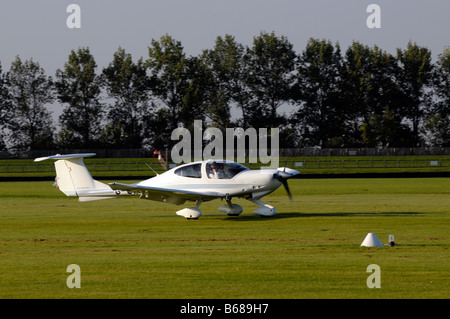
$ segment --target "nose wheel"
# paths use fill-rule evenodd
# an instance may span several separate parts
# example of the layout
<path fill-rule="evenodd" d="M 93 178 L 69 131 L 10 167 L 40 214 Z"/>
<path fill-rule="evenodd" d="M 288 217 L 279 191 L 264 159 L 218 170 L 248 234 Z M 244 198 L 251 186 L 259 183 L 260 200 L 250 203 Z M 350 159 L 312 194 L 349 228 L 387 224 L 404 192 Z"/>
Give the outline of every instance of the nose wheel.
<path fill-rule="evenodd" d="M 274 216 L 276 213 L 277 212 L 275 208 L 272 206 L 257 199 L 252 198 L 248 198 L 248 200 L 257 205 L 259 207 L 252 212 L 255 213 L 255 214 L 266 217 Z"/>

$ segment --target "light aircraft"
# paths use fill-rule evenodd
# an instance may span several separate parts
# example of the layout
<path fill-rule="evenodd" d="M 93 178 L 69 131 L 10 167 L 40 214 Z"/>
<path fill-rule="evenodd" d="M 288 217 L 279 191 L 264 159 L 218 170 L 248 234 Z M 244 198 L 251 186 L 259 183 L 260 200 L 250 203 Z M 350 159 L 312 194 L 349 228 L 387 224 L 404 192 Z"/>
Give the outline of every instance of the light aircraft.
<path fill-rule="evenodd" d="M 36 158 L 35 162 L 51 159 L 55 160 L 56 178 L 55 186 L 68 196 L 78 196 L 80 201 L 87 201 L 120 197 L 125 196 L 138 195 L 140 199 L 145 199 L 180 205 L 188 201 L 196 202 L 196 206 L 182 209 L 176 212 L 177 215 L 190 219 L 197 219 L 203 214 L 199 208 L 202 202 L 218 199 L 226 200 L 226 204 L 217 209 L 231 216 L 239 216 L 244 209 L 239 205 L 231 202 L 232 198 L 245 198 L 259 207 L 253 211 L 256 215 L 267 216 L 272 216 L 276 214 L 276 209 L 272 206 L 261 201 L 262 197 L 274 191 L 283 184 L 291 200 L 292 196 L 287 183 L 288 179 L 300 173 L 296 170 L 285 167 L 274 169 L 251 170 L 241 164 L 227 160 L 206 160 L 180 165 L 152 178 L 132 184 L 127 184 L 114 182 L 107 184 L 94 180 L 83 162 L 83 158 L 96 155 L 95 153 L 79 154 L 58 155 Z"/>

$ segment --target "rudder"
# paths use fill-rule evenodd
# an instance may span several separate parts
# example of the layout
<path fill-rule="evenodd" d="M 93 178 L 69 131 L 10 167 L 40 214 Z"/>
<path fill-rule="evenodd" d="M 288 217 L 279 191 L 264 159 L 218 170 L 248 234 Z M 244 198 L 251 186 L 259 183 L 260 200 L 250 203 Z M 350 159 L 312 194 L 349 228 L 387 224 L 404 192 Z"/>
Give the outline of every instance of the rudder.
<path fill-rule="evenodd" d="M 58 155 L 34 159 L 37 162 L 49 159 L 58 159 L 55 163 L 56 175 L 56 185 L 66 196 L 76 196 L 80 197 L 80 200 L 88 200 L 112 198 L 115 194 L 109 185 L 94 180 L 83 161 L 83 157 L 96 155 L 93 152 L 88 154 L 80 154 Z"/>

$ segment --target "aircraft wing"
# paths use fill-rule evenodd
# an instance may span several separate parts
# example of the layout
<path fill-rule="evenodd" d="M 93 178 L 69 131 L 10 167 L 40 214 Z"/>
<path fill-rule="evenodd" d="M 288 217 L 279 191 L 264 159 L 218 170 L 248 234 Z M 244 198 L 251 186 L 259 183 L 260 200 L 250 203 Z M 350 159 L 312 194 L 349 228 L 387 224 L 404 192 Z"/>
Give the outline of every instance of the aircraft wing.
<path fill-rule="evenodd" d="M 205 192 L 185 190 L 167 188 L 144 186 L 133 184 L 128 184 L 113 182 L 115 183 L 109 183 L 109 186 L 114 190 L 132 192 L 141 194 L 140 198 L 159 201 L 177 204 L 183 204 L 186 200 L 193 201 L 200 200 L 205 201 L 212 200 L 218 198 L 225 198 L 227 195 L 219 192 Z"/>

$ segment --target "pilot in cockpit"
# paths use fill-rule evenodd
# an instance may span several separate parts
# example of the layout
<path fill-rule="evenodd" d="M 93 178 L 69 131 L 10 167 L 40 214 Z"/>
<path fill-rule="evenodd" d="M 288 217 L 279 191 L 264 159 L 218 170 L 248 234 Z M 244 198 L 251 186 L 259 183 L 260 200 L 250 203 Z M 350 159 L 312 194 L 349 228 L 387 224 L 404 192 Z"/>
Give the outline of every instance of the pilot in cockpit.
<path fill-rule="evenodd" d="M 212 179 L 229 179 L 229 175 L 226 173 L 225 168 L 223 163 L 218 163 L 214 162 L 212 163 L 207 165 L 207 167 L 208 177 Z"/>
<path fill-rule="evenodd" d="M 229 177 L 225 170 L 224 169 L 224 164 L 222 163 L 218 163 L 217 175 L 219 179 L 228 179 Z"/>
<path fill-rule="evenodd" d="M 212 163 L 207 165 L 207 169 L 208 177 L 213 179 L 217 179 L 219 178 L 218 173 L 218 168 L 216 162 L 214 162 Z"/>

